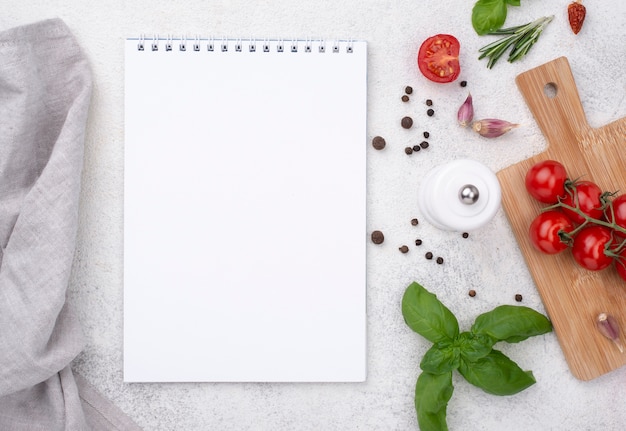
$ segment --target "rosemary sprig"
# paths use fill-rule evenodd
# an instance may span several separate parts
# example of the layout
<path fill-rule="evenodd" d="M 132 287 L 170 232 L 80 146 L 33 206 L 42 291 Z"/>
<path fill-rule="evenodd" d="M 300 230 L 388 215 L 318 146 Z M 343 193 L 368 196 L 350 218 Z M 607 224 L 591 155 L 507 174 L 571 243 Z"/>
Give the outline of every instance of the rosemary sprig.
<path fill-rule="evenodd" d="M 480 54 L 479 59 L 488 58 L 487 68 L 491 68 L 506 51 L 511 48 L 508 59 L 509 62 L 513 62 L 524 56 L 537 41 L 545 26 L 553 20 L 554 15 L 540 18 L 527 24 L 501 29 L 488 33 L 490 35 L 503 35 L 505 36 L 479 49 Z"/>

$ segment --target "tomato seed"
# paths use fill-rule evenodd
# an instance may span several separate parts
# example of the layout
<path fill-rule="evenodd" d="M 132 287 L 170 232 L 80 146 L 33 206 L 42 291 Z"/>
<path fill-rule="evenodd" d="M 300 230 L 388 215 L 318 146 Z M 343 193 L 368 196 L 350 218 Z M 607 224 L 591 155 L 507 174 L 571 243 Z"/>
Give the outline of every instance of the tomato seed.
<path fill-rule="evenodd" d="M 374 244 L 382 244 L 384 241 L 384 235 L 381 231 L 377 230 L 374 230 L 371 235 L 371 239 Z"/>

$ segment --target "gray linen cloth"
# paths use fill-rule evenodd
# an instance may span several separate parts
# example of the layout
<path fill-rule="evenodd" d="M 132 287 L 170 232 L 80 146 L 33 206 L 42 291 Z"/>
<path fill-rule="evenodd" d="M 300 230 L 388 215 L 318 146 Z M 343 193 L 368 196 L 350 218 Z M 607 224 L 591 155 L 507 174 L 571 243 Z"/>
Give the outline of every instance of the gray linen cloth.
<path fill-rule="evenodd" d="M 66 300 L 76 241 L 78 209 L 85 131 L 91 96 L 92 79 L 89 65 L 66 25 L 60 19 L 52 19 L 0 32 L 0 430 L 133 430 L 138 428 L 110 403 L 97 394 L 83 378 L 74 376 L 70 364 L 83 347 L 82 331 Z"/>

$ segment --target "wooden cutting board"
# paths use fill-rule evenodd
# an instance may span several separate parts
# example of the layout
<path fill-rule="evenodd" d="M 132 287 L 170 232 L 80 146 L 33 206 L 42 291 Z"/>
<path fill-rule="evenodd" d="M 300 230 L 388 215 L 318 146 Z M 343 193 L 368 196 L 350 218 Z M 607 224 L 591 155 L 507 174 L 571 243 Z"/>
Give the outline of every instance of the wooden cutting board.
<path fill-rule="evenodd" d="M 542 299 L 572 373 L 580 380 L 590 380 L 626 364 L 626 352 L 620 353 L 616 346 L 597 331 L 595 324 L 597 315 L 602 312 L 613 315 L 619 323 L 621 330 L 621 341 L 626 347 L 626 282 L 620 279 L 613 267 L 600 271 L 588 271 L 577 266 L 569 249 L 558 255 L 545 255 L 535 250 L 529 240 L 528 231 L 530 223 L 545 205 L 537 202 L 526 192 L 524 183 L 526 172 L 534 163 L 547 159 L 559 160 L 565 167 L 570 178 L 582 178 L 596 182 L 603 190 L 626 192 L 626 117 L 599 128 L 591 128 L 587 122 L 574 79 L 567 59 L 562 57 L 516 76 L 516 82 L 547 141 L 548 147 L 546 151 L 500 171 L 497 175 L 502 187 L 502 204 Z"/>

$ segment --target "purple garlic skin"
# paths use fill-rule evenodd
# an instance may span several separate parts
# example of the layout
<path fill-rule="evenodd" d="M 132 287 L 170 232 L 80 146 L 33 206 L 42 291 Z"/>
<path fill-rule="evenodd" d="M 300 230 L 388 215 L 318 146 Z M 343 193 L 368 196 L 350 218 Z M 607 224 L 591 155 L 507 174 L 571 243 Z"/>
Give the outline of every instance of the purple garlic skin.
<path fill-rule="evenodd" d="M 511 123 L 505 120 L 493 119 L 487 118 L 489 119 L 484 119 L 474 122 L 472 126 L 473 130 L 482 136 L 488 138 L 495 138 L 500 136 L 519 126 L 519 124 Z"/>
<path fill-rule="evenodd" d="M 614 317 L 605 313 L 600 313 L 597 318 L 596 324 L 599 332 L 607 338 L 613 341 L 621 352 L 623 353 L 624 349 L 620 341 L 620 333 L 618 324 Z"/>
<path fill-rule="evenodd" d="M 472 122 L 474 114 L 473 106 L 472 97 L 469 92 L 466 99 L 459 109 L 457 114 L 457 118 L 458 122 L 461 126 L 465 127 Z"/>

